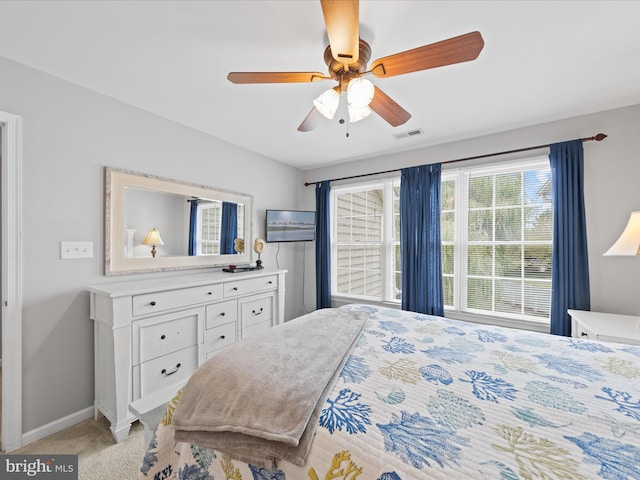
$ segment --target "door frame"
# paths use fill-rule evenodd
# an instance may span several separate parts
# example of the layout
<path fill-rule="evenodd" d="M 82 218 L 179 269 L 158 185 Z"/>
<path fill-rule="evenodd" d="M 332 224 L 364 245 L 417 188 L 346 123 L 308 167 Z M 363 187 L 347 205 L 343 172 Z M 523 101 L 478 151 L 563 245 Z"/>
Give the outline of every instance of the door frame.
<path fill-rule="evenodd" d="M 22 447 L 22 292 L 23 288 L 22 279 L 22 118 L 16 115 L 0 111 L 0 127 L 2 131 L 1 193 L 2 197 L 2 295 L 1 299 L 2 329 L 2 428 L 1 432 L 2 448 L 7 453 Z"/>

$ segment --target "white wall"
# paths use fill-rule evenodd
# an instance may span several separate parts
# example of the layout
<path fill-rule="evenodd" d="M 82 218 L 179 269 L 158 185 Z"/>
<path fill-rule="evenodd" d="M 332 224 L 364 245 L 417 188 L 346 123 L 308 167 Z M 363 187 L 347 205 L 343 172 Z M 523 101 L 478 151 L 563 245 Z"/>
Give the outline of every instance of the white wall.
<path fill-rule="evenodd" d="M 0 57 L 0 109 L 23 117 L 23 226 L 24 275 L 23 334 L 23 432 L 28 432 L 93 405 L 93 326 L 89 318 L 89 297 L 85 289 L 87 285 L 123 279 L 103 276 L 103 213 L 104 165 L 251 194 L 254 198 L 254 236 L 264 236 L 264 210 L 268 208 L 297 208 L 301 171 L 267 158 L 8 60 Z M 266 267 L 275 266 L 277 253 L 280 268 L 288 268 L 285 319 L 302 314 L 301 293 L 300 245 L 267 246 L 262 258 Z M 94 258 L 87 260 L 60 260 L 60 243 L 64 240 L 89 240 L 94 242 Z M 144 279 L 150 274 L 126 277 Z M 155 275 L 174 275 L 183 271 Z"/>
<path fill-rule="evenodd" d="M 584 142 L 585 162 L 585 196 L 591 290 L 591 310 L 633 315 L 640 315 L 640 257 L 602 257 L 603 253 L 613 244 L 625 226 L 631 211 L 640 210 L 640 190 L 637 185 L 640 178 L 640 160 L 638 154 L 638 126 L 640 122 L 640 105 L 632 106 L 477 138 L 358 161 L 344 165 L 321 168 L 304 172 L 304 182 L 311 182 L 455 159 L 593 136 L 601 131 L 609 136 L 602 142 Z M 314 206 L 314 187 L 301 187 L 302 202 Z M 314 261 L 308 263 L 307 276 L 313 283 L 314 273 Z M 307 303 L 311 302 L 308 292 L 316 287 L 311 283 L 307 293 Z M 549 153 L 541 150 L 529 154 Z M 510 157 L 499 157 L 500 161 Z"/>

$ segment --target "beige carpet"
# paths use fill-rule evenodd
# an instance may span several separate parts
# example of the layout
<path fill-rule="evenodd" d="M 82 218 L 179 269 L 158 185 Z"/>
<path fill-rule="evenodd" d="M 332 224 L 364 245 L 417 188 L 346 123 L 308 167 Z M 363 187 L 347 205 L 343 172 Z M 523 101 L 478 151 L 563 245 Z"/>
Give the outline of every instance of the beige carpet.
<path fill-rule="evenodd" d="M 77 454 L 79 466 L 79 480 L 119 480 L 136 479 L 146 448 L 143 438 L 143 426 L 138 422 L 134 423 L 127 439 L 120 443 L 115 443 L 109 428 L 109 422 L 101 415 L 97 421 L 90 419 L 10 453 L 15 454 Z"/>

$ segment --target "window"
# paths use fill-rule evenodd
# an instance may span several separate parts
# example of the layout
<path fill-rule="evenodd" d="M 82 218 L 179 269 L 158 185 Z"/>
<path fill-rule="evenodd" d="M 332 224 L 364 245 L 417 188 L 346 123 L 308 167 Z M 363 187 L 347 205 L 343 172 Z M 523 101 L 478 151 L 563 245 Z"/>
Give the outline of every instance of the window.
<path fill-rule="evenodd" d="M 538 321 L 548 320 L 550 310 L 552 218 L 549 160 L 543 157 L 496 166 L 470 167 L 442 172 L 441 222 L 444 303 L 446 310 Z M 332 188 L 332 294 L 374 301 L 399 303 L 401 299 L 399 208 L 400 179 L 396 178 L 373 183 Z"/>
<path fill-rule="evenodd" d="M 342 188 L 333 188 L 331 201 L 332 209 L 332 294 L 381 301 L 399 301 L 400 297 L 399 202 L 399 178 L 387 181 L 359 186 Z"/>
<path fill-rule="evenodd" d="M 444 303 L 446 308 L 473 313 L 533 320 L 547 320 L 550 312 L 552 247 L 552 212 L 549 161 L 545 158 L 537 161 L 511 162 L 503 167 L 476 167 L 442 173 L 441 223 Z"/>

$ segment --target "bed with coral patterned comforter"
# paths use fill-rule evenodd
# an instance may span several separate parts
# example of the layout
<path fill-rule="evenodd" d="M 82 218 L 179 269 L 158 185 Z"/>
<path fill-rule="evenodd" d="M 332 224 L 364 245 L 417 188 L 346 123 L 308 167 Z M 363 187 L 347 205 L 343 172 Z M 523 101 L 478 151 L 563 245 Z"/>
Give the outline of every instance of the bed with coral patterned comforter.
<path fill-rule="evenodd" d="M 355 480 L 466 479 L 640 479 L 640 347 L 583 340 L 481 325 L 367 305 L 349 305 L 341 309 L 359 309 L 371 313 L 367 324 L 325 402 L 306 465 L 298 466 L 283 461 L 268 467 L 247 464 L 193 444 L 174 442 L 170 419 L 178 396 L 170 406 L 144 457 L 139 478 L 278 480 L 332 479 Z"/>

